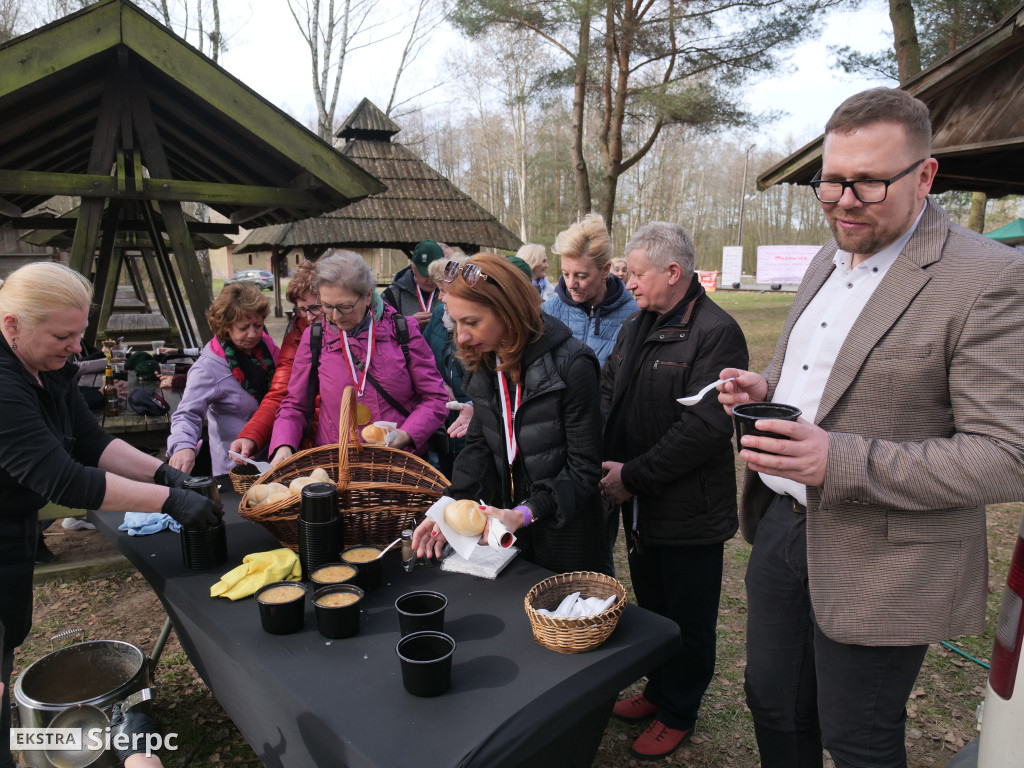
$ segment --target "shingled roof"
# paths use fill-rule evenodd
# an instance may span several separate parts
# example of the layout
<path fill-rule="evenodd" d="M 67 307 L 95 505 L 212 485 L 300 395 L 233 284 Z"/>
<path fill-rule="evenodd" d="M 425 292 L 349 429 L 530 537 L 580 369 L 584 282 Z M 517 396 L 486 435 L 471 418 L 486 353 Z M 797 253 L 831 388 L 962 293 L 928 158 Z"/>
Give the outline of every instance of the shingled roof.
<path fill-rule="evenodd" d="M 418 242 L 429 238 L 473 252 L 481 248 L 517 250 L 523 243 L 488 212 L 403 145 L 393 140 L 401 128 L 365 97 L 343 124 L 336 137 L 346 141 L 340 153 L 386 185 L 387 190 L 328 214 L 291 223 L 261 227 L 250 232 L 235 253 L 296 248 L 320 250 L 330 247 L 370 248 L 394 248 L 410 253 Z"/>

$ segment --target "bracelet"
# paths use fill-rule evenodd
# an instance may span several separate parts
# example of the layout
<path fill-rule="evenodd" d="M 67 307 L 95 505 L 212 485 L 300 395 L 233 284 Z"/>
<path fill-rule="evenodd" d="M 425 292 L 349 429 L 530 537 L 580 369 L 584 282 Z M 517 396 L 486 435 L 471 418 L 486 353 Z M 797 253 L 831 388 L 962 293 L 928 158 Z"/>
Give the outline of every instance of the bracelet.
<path fill-rule="evenodd" d="M 529 507 L 524 504 L 520 504 L 513 508 L 515 511 L 520 511 L 523 517 L 523 522 L 522 527 L 525 527 L 531 524 L 532 520 L 532 513 Z"/>

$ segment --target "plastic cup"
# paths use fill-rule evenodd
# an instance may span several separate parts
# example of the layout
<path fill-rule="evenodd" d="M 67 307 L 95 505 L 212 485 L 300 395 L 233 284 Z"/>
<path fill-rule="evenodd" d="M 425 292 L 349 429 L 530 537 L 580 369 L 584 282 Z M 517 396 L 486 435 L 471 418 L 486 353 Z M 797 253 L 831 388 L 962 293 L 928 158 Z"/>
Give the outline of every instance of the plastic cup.
<path fill-rule="evenodd" d="M 400 631 L 403 637 L 414 633 L 426 631 L 442 632 L 444 628 L 444 614 L 447 603 L 447 599 L 443 594 L 432 591 L 415 591 L 400 596 L 395 602 L 395 607 L 398 614 Z"/>
<path fill-rule="evenodd" d="M 166 346 L 164 340 L 153 340 L 151 343 L 152 347 L 152 351 L 156 352 L 162 347 Z"/>
<path fill-rule="evenodd" d="M 401 665 L 403 684 L 407 692 L 417 696 L 428 697 L 440 695 L 450 689 L 451 679 L 452 658 L 457 645 L 451 636 L 441 632 L 425 631 L 411 634 L 404 637 L 397 643 L 396 650 Z"/>
<path fill-rule="evenodd" d="M 746 403 L 732 407 L 732 412 L 736 430 L 737 449 L 742 451 L 744 447 L 741 443 L 741 438 L 746 435 L 762 436 L 780 439 L 790 439 L 779 433 L 759 430 L 754 427 L 756 421 L 764 419 L 795 421 L 801 415 L 802 411 L 794 406 L 778 403 Z M 769 453 L 747 446 L 747 450 L 764 453 Z"/>
<path fill-rule="evenodd" d="M 358 633 L 362 600 L 365 593 L 359 587 L 349 584 L 338 584 L 317 589 L 314 595 L 314 606 L 318 631 L 325 637 L 335 639 L 348 638 Z M 338 598 L 346 601 L 346 604 L 333 606 L 325 603 Z"/>
<path fill-rule="evenodd" d="M 299 519 L 312 523 L 327 523 L 339 518 L 338 511 L 338 490 L 332 483 L 311 483 L 301 489 L 301 502 Z"/>
<path fill-rule="evenodd" d="M 180 533 L 184 566 L 191 569 L 206 569 L 221 565 L 227 560 L 226 531 L 224 523 L 220 523 L 215 526 L 201 530 L 182 527 Z"/>
<path fill-rule="evenodd" d="M 330 562 L 312 570 L 309 576 L 309 581 L 317 588 L 348 583 L 355 585 L 359 571 L 358 565 L 338 562 Z"/>
<path fill-rule="evenodd" d="M 161 376 L 168 376 L 175 375 L 176 371 L 176 365 L 172 363 L 159 363 L 159 371 Z"/>
<path fill-rule="evenodd" d="M 299 582 L 282 581 L 267 585 L 259 589 L 256 595 L 262 627 L 268 633 L 281 635 L 297 632 L 303 627 L 307 586 Z M 277 589 L 288 589 L 287 593 L 270 591 Z M 288 598 L 288 594 L 293 592 L 292 596 Z M 279 597 L 287 598 L 279 601 Z"/>
<path fill-rule="evenodd" d="M 360 570 L 355 583 L 366 591 L 378 588 L 382 581 L 381 563 L 378 558 L 381 553 L 380 548 L 367 545 L 358 545 L 345 549 L 341 554 L 341 560 L 345 563 L 355 563 Z"/>

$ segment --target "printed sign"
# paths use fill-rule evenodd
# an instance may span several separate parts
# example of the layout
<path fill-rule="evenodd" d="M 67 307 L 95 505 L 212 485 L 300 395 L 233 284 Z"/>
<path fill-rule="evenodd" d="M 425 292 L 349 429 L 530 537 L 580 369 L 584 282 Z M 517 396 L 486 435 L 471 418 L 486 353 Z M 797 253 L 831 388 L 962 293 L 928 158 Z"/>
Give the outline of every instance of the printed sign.
<path fill-rule="evenodd" d="M 742 268 L 742 260 L 743 250 L 741 246 L 725 246 L 723 249 L 722 272 L 722 281 L 723 285 L 728 286 L 741 282 Z"/>
<path fill-rule="evenodd" d="M 814 255 L 820 250 L 820 246 L 814 245 L 780 245 L 778 246 L 759 246 L 757 252 L 757 282 L 763 284 L 800 283 L 807 268 Z"/>

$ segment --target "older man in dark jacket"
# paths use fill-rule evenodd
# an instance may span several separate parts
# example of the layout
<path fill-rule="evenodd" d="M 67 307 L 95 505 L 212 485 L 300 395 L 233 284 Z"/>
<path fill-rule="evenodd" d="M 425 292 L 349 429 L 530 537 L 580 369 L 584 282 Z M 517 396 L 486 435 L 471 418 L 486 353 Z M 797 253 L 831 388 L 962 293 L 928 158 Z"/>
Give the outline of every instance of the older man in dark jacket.
<path fill-rule="evenodd" d="M 710 300 L 694 274 L 694 247 L 689 233 L 678 225 L 655 221 L 638 230 L 626 247 L 630 277 L 626 287 L 632 291 L 641 310 L 624 323 L 602 373 L 603 410 L 606 416 L 602 492 L 611 501 L 622 506 L 632 582 L 638 603 L 679 623 L 683 646 L 672 659 L 649 674 L 644 694 L 617 702 L 613 714 L 624 720 L 657 719 L 632 745 L 632 753 L 645 760 L 668 756 L 693 732 L 701 699 L 714 674 L 716 626 L 722 575 L 724 544 L 737 531 L 737 507 L 731 421 L 712 396 L 687 409 L 675 401 L 715 380 L 721 368 L 749 360 L 744 335 L 735 320 Z"/>

